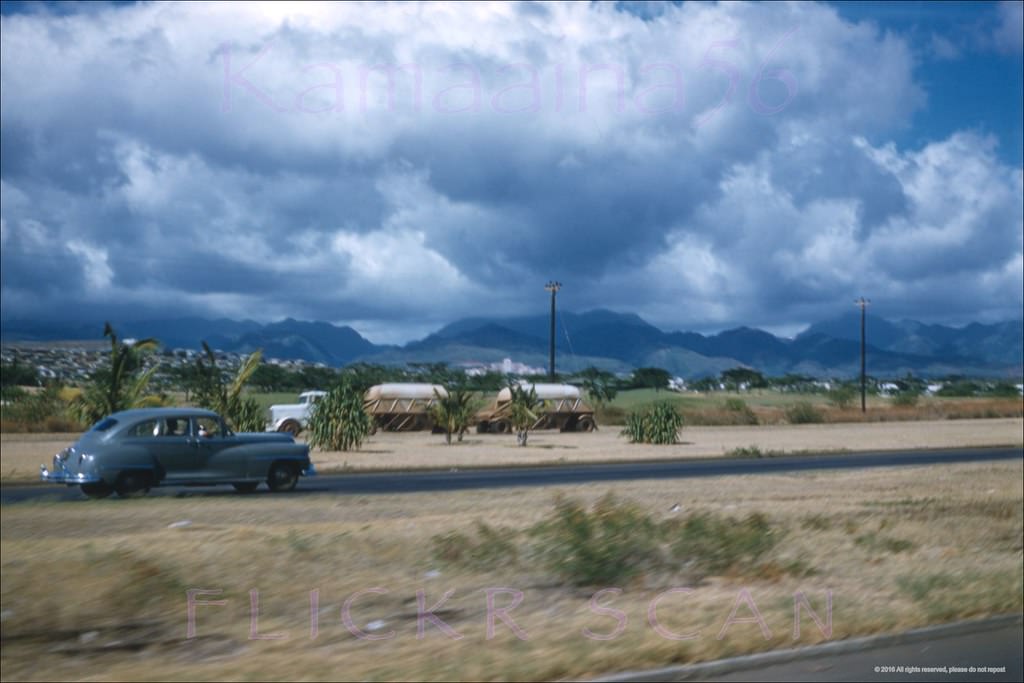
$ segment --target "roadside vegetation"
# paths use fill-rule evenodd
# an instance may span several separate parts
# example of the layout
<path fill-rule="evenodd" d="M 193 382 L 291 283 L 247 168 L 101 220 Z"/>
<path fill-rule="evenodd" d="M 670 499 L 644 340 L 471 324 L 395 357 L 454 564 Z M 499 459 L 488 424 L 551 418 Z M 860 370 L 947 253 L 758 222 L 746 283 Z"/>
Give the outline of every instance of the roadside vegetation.
<path fill-rule="evenodd" d="M 1023 469 L 1018 461 L 824 473 L 617 483 L 611 496 L 607 484 L 539 489 L 505 489 L 400 495 L 290 496 L 211 494 L 63 503 L 41 501 L 4 505 L 0 547 L 4 677 L 13 680 L 73 679 L 180 680 L 256 679 L 353 680 L 579 680 L 612 673 L 786 648 L 1022 611 Z M 201 589 L 194 611 L 194 633 L 188 638 L 187 591 Z M 430 620 L 417 620 L 422 608 L 462 637 L 456 640 Z M 663 634 L 696 634 L 690 641 L 671 640 Z M 355 628 L 380 640 L 359 639 L 345 623 Z M 503 608 L 524 639 L 495 611 Z M 258 592 L 257 620 L 253 620 L 253 590 Z M 652 605 L 661 633 L 650 625 Z"/>
<path fill-rule="evenodd" d="M 127 344 L 113 336 L 109 365 L 78 386 L 65 385 L 59 380 L 44 380 L 31 368 L 6 363 L 2 369 L 2 431 L 76 431 L 112 406 L 186 404 L 207 406 L 225 413 L 234 424 L 261 430 L 266 410 L 271 404 L 294 402 L 296 393 L 308 389 L 326 389 L 344 380 L 359 388 L 387 382 L 420 382 L 460 388 L 479 405 L 491 400 L 499 389 L 522 380 L 548 383 L 548 376 L 510 378 L 494 371 L 474 376 L 443 363 L 413 363 L 401 368 L 359 362 L 341 369 L 309 366 L 294 370 L 261 361 L 257 352 L 244 359 L 240 366 L 226 366 L 222 358 L 208 348 L 192 363 L 164 369 L 153 339 Z M 557 380 L 578 385 L 595 410 L 597 424 L 625 426 L 630 414 L 648 412 L 658 401 L 671 403 L 689 426 L 725 426 L 1015 417 L 1024 416 L 1024 402 L 1014 381 L 950 376 L 927 380 L 909 375 L 885 381 L 876 377 L 868 379 L 867 412 L 861 412 L 859 383 L 847 379 L 824 381 L 805 375 L 766 376 L 752 368 L 731 368 L 716 376 L 687 381 L 682 391 L 667 371 L 659 368 L 638 368 L 625 378 L 591 366 L 576 373 L 560 375 Z M 43 388 L 54 385 L 61 401 L 31 399 Z M 466 432 L 458 427 L 449 433 L 457 439 Z"/>
<path fill-rule="evenodd" d="M 328 393 L 315 404 L 307 429 L 309 446 L 326 450 L 339 451 L 358 450 L 373 430 L 373 422 L 363 407 L 363 389 L 348 378 L 342 378 Z"/>

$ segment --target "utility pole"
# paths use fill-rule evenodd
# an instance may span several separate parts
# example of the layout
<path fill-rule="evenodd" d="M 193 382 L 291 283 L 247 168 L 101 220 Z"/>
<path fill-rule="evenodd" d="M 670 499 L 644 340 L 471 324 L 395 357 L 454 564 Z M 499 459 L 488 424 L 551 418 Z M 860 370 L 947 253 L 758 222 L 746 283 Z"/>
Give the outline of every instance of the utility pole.
<path fill-rule="evenodd" d="M 861 399 L 862 413 L 866 413 L 866 336 L 865 332 L 866 316 L 866 309 L 871 301 L 861 297 L 854 302 L 861 310 L 861 342 L 860 346 L 861 352 L 860 358 L 861 366 L 860 376 L 861 390 Z"/>
<path fill-rule="evenodd" d="M 551 380 L 555 381 L 555 342 L 556 324 L 555 320 L 556 308 L 556 294 L 562 286 L 560 282 L 554 281 L 549 281 L 545 286 L 545 290 L 551 292 L 551 308 L 550 331 L 549 375 Z"/>

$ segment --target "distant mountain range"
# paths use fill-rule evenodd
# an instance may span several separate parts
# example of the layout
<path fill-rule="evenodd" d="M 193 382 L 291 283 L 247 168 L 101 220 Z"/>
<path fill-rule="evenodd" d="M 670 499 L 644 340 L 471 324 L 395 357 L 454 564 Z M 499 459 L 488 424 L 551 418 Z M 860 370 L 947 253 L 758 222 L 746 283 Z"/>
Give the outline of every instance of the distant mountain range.
<path fill-rule="evenodd" d="M 557 367 L 563 371 L 574 371 L 591 365 L 614 371 L 627 371 L 634 367 L 657 366 L 685 378 L 705 377 L 742 364 L 774 376 L 791 373 L 823 377 L 856 375 L 859 371 L 860 313 L 856 312 L 813 325 L 790 341 L 761 330 L 742 327 L 707 336 L 692 332 L 664 332 L 634 314 L 596 310 L 583 313 L 560 312 L 556 325 Z M 121 337 L 155 337 L 169 348 L 198 348 L 202 339 L 215 348 L 244 353 L 261 348 L 267 358 L 298 359 L 338 366 L 360 361 L 388 364 L 415 362 L 445 362 L 451 364 L 492 363 L 508 358 L 541 368 L 547 366 L 550 319 L 545 315 L 504 318 L 477 317 L 458 320 L 420 340 L 399 347 L 372 344 L 351 327 L 288 319 L 270 324 L 222 319 L 185 318 L 161 320 L 113 322 Z M 1024 371 L 1024 322 L 1019 320 L 992 324 L 971 323 L 962 329 L 907 320 L 894 322 L 874 316 L 867 316 L 868 364 L 870 374 L 890 377 L 913 373 L 922 377 L 957 374 L 1019 378 Z M 3 323 L 0 333 L 4 341 L 41 341 L 100 338 L 102 325 L 35 323 L 15 320 Z"/>

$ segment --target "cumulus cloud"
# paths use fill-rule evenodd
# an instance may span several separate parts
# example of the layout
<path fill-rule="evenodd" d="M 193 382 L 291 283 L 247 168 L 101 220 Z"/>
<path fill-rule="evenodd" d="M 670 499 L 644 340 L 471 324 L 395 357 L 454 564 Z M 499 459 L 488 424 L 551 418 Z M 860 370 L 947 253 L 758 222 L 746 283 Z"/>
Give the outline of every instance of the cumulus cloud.
<path fill-rule="evenodd" d="M 992 36 L 995 47 L 1000 51 L 1009 54 L 1020 54 L 1024 48 L 1024 3 L 1012 0 L 1005 0 L 998 5 L 998 22 Z"/>
<path fill-rule="evenodd" d="M 909 151 L 885 143 L 923 108 L 927 94 L 915 80 L 913 52 L 898 35 L 845 21 L 829 6 L 805 4 L 432 4 L 160 4 L 102 8 L 58 17 L 44 12 L 2 17 L 2 294 L 4 316 L 91 314 L 117 305 L 152 314 L 170 296 L 186 311 L 266 320 L 284 316 L 360 323 L 382 340 L 401 341 L 459 315 L 536 311 L 547 278 L 561 279 L 565 306 L 632 309 L 669 328 L 760 324 L 778 327 L 815 319 L 860 293 L 893 300 L 898 313 L 923 318 L 1020 315 L 1021 171 L 999 163 L 990 140 L 965 131 Z M 927 291 L 957 292 L 956 305 L 928 300 Z"/>

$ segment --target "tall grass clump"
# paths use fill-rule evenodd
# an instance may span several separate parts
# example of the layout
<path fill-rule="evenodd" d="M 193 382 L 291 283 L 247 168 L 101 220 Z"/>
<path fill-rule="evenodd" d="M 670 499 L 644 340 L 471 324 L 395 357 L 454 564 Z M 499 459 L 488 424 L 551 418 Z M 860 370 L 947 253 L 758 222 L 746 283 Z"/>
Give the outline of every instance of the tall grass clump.
<path fill-rule="evenodd" d="M 670 402 L 663 401 L 655 404 L 645 411 L 632 413 L 627 417 L 625 426 L 621 433 L 629 439 L 631 443 L 647 443 L 663 445 L 678 443 L 678 434 L 683 425 L 684 421 L 681 415 Z"/>
<path fill-rule="evenodd" d="M 308 441 L 311 446 L 327 450 L 357 450 L 372 431 L 373 426 L 370 416 L 364 411 L 362 394 L 351 380 L 345 378 L 315 404 L 308 426 Z"/>

